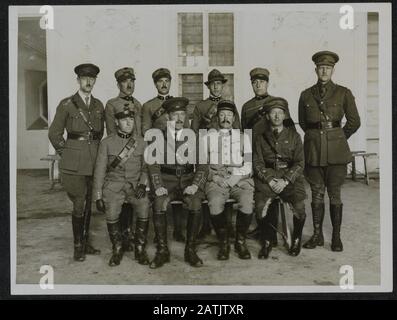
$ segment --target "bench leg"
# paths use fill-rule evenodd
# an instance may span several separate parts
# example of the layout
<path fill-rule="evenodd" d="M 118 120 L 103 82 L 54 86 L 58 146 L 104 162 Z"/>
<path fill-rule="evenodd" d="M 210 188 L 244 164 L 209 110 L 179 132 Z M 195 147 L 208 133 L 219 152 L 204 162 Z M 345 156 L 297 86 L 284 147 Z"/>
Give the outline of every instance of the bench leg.
<path fill-rule="evenodd" d="M 369 177 L 367 167 L 367 159 L 364 155 L 363 158 L 364 162 L 365 176 L 366 184 L 369 185 Z"/>
<path fill-rule="evenodd" d="M 52 160 L 50 166 L 50 175 L 51 187 L 51 191 L 54 188 L 55 184 L 54 175 L 54 170 L 55 162 L 56 161 Z"/>
<path fill-rule="evenodd" d="M 352 180 L 355 181 L 356 181 L 356 166 L 355 157 L 353 157 L 352 164 L 352 172 L 351 170 Z"/>

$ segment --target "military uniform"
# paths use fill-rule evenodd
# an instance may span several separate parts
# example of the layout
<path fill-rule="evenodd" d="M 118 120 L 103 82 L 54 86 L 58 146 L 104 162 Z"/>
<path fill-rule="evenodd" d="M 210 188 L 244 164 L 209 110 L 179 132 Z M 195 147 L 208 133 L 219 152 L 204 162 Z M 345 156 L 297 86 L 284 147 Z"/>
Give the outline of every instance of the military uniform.
<path fill-rule="evenodd" d="M 117 133 L 117 127 L 115 121 L 115 113 L 128 109 L 134 113 L 134 121 L 135 119 L 134 132 L 138 135 L 142 135 L 142 107 L 139 101 L 131 95 L 129 96 L 120 91 L 118 96 L 107 101 L 105 108 L 105 119 L 107 135 L 111 135 Z M 124 251 L 132 251 L 134 246 L 133 223 L 133 209 L 129 202 L 125 202 L 122 207 L 120 216 Z M 128 79 L 136 80 L 134 69 L 129 67 L 124 67 L 116 71 L 114 75 L 118 83 Z"/>
<path fill-rule="evenodd" d="M 242 134 L 236 140 L 235 133 L 228 129 L 221 129 L 210 132 L 207 137 L 209 140 L 209 174 L 205 189 L 212 221 L 220 243 L 220 249 L 218 255 L 218 260 L 228 260 L 230 249 L 227 222 L 227 218 L 225 215 L 225 203 L 230 198 L 235 199 L 238 206 L 238 211 L 236 221 L 235 249 L 241 259 L 250 259 L 251 255 L 246 245 L 246 234 L 250 225 L 253 211 L 253 205 L 254 183 L 251 177 L 252 171 L 252 155 L 250 141 L 249 137 Z M 223 110 L 228 110 L 237 113 L 234 103 L 230 101 L 221 101 L 218 106 L 218 113 Z M 244 157 L 235 159 L 235 152 L 240 151 L 242 156 L 244 151 Z M 227 187 L 220 186 L 220 182 L 226 183 Z"/>
<path fill-rule="evenodd" d="M 183 200 L 189 211 L 187 226 L 187 236 L 185 250 L 185 260 L 193 266 L 199 266 L 203 263 L 197 256 L 195 252 L 195 245 L 200 218 L 200 213 L 201 203 L 204 198 L 203 188 L 208 174 L 208 170 L 206 165 L 197 165 L 194 171 L 194 165 L 189 163 L 182 165 L 178 163 L 178 157 L 175 155 L 175 164 L 167 163 L 167 152 L 174 152 L 186 141 L 179 141 L 177 135 L 175 138 L 175 150 L 171 149 L 167 151 L 171 142 L 167 140 L 167 133 L 165 130 L 164 135 L 165 146 L 164 147 L 164 153 L 161 157 L 166 162 L 163 164 L 156 163 L 148 165 L 151 184 L 151 188 L 154 192 L 160 188 L 164 188 L 168 190 L 168 195 L 155 196 L 154 203 L 154 224 L 157 242 L 157 248 L 156 255 L 151 264 L 151 268 L 161 267 L 164 263 L 169 261 L 169 252 L 167 242 L 167 224 L 165 212 L 169 202 L 173 200 Z M 186 107 L 189 101 L 185 98 L 173 98 L 166 101 L 164 106 L 168 113 L 181 110 L 186 111 Z M 194 195 L 188 195 L 183 193 L 186 187 L 191 185 L 195 185 L 199 188 Z M 170 133 L 172 136 L 178 133 Z"/>
<path fill-rule="evenodd" d="M 322 225 L 324 214 L 324 199 L 325 187 L 327 189 L 330 201 L 330 211 L 333 228 L 333 243 L 331 247 L 333 251 L 342 251 L 343 249 L 339 234 L 342 216 L 341 187 L 343 185 L 347 170 L 346 166 L 351 160 L 351 154 L 347 140 L 360 126 L 360 119 L 353 95 L 350 90 L 342 86 L 335 84 L 330 80 L 324 85 L 320 82 L 302 92 L 299 101 L 299 123 L 305 134 L 304 141 L 305 163 L 305 174 L 312 191 L 312 205 L 314 232 L 313 238 L 303 246 L 307 248 L 313 248 L 317 245 L 323 245 Z M 322 65 L 333 66 L 340 58 L 333 52 L 324 51 L 314 54 L 312 59 L 318 67 Z M 341 123 L 344 116 L 347 121 L 342 129 Z"/>
<path fill-rule="evenodd" d="M 293 127 L 283 127 L 280 133 L 278 130 L 277 133 L 272 131 L 270 122 L 262 134 L 256 136 L 254 149 L 255 195 L 255 204 L 257 220 L 262 232 L 262 248 L 259 254 L 259 258 L 267 258 L 272 246 L 271 230 L 277 227 L 277 222 L 275 215 L 279 213 L 266 210 L 273 200 L 278 197 L 287 202 L 291 203 L 295 213 L 294 218 L 294 226 L 293 243 L 290 252 L 293 255 L 298 255 L 300 251 L 300 246 L 302 231 L 306 215 L 304 201 L 306 197 L 303 173 L 304 159 L 302 142 L 300 136 Z M 288 105 L 285 99 L 275 97 L 268 100 L 266 106 L 269 113 L 272 108 L 279 108 L 287 112 Z M 281 193 L 277 194 L 268 184 L 274 179 L 284 179 L 288 184 Z"/>
<path fill-rule="evenodd" d="M 75 260 L 82 261 L 85 259 L 85 254 L 98 253 L 87 241 L 91 210 L 92 177 L 97 154 L 98 145 L 103 135 L 104 127 L 104 108 L 101 101 L 92 96 L 82 98 L 78 92 L 73 96 L 63 99 L 57 107 L 55 116 L 49 128 L 49 139 L 54 148 L 61 156 L 59 167 L 61 174 L 61 180 L 69 198 L 73 203 L 72 221 L 75 247 L 75 252 L 74 256 Z M 87 76 L 94 79 L 99 72 L 99 68 L 91 64 L 83 64 L 75 67 L 75 72 L 79 77 Z M 66 142 L 63 136 L 66 129 L 67 137 Z"/>
<path fill-rule="evenodd" d="M 94 196 L 96 200 L 103 199 L 105 207 L 106 217 L 110 238 L 117 255 L 122 256 L 122 249 L 120 217 L 120 211 L 123 204 L 126 201 L 132 205 L 134 211 L 138 214 L 136 226 L 135 247 L 135 259 L 142 264 L 148 264 L 149 262 L 145 249 L 148 227 L 149 202 L 148 198 L 145 194 L 137 196 L 136 192 L 139 188 L 145 190 L 148 183 L 147 167 L 144 161 L 144 151 L 146 145 L 142 137 L 136 133 L 127 134 L 118 130 L 118 132 L 110 135 L 101 141 L 97 158 L 94 177 Z M 128 109 L 123 110 L 123 106 L 119 108 L 115 114 L 118 119 L 125 117 L 133 117 L 133 113 Z M 121 158 L 120 154 L 127 144 L 131 144 L 132 147 L 119 163 L 113 161 Z M 113 259 L 111 265 L 115 265 Z"/>

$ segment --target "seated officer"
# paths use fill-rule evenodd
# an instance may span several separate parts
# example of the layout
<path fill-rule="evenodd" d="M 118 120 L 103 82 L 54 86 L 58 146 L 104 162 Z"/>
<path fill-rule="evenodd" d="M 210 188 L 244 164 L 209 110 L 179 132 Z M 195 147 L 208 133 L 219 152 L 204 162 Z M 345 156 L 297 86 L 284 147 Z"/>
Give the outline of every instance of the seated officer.
<path fill-rule="evenodd" d="M 265 107 L 267 111 L 266 117 L 270 124 L 266 128 L 262 134 L 256 136 L 254 144 L 254 152 L 253 161 L 254 165 L 255 197 L 255 203 L 257 219 L 261 232 L 262 247 L 257 258 L 262 258 L 267 259 L 272 248 L 271 237 L 273 227 L 277 227 L 275 221 L 277 212 L 268 211 L 269 204 L 278 196 L 285 201 L 291 203 L 294 212 L 293 221 L 294 226 L 292 244 L 288 254 L 296 256 L 300 253 L 301 245 L 301 237 L 306 215 L 304 201 L 306 197 L 303 174 L 304 159 L 302 142 L 300 136 L 293 127 L 285 127 L 283 122 L 288 112 L 288 103 L 284 98 L 273 97 L 267 100 Z"/>
<path fill-rule="evenodd" d="M 120 213 L 122 205 L 126 201 L 132 205 L 133 209 L 137 214 L 135 237 L 135 259 L 141 264 L 145 265 L 149 264 L 149 259 L 145 250 L 148 228 L 149 201 L 146 195 L 146 186 L 148 181 L 147 172 L 147 168 L 143 156 L 146 145 L 142 137 L 137 131 L 134 113 L 127 107 L 120 106 L 115 109 L 115 120 L 117 127 L 117 132 L 110 135 L 101 141 L 96 162 L 94 177 L 94 196 L 96 200 L 97 209 L 106 213 L 106 217 L 109 236 L 113 246 L 113 251 L 112 256 L 109 262 L 109 266 L 115 266 L 120 264 L 124 251 L 122 243 L 122 239 L 120 219 Z"/>
<path fill-rule="evenodd" d="M 236 200 L 239 208 L 236 219 L 235 249 L 240 259 L 250 259 L 251 255 L 246 245 L 246 235 L 251 222 L 253 207 L 254 183 L 251 177 L 252 169 L 252 161 L 246 161 L 239 163 L 233 159 L 233 150 L 241 151 L 244 144 L 244 136 L 242 135 L 234 142 L 234 136 L 231 131 L 236 118 L 237 111 L 235 104 L 231 101 L 219 101 L 217 109 L 217 120 L 219 127 L 218 131 L 213 131 L 208 134 L 210 146 L 209 165 L 209 174 L 205 189 L 209 207 L 212 222 L 219 241 L 219 245 L 218 260 L 225 260 L 229 259 L 230 248 L 226 214 L 224 211 L 226 202 L 230 197 Z M 214 144 L 214 139 L 211 141 L 212 134 L 216 139 Z M 239 136 L 241 131 L 237 129 Z"/>
<path fill-rule="evenodd" d="M 201 203 L 204 197 L 203 187 L 207 178 L 208 169 L 206 165 L 198 165 L 194 173 L 194 165 L 189 163 L 182 164 L 178 156 L 175 152 L 185 141 L 181 141 L 181 137 L 186 117 L 186 107 L 189 101 L 185 98 L 179 97 L 166 100 L 163 104 L 169 119 L 166 129 L 162 132 L 164 137 L 164 153 L 161 157 L 166 163 L 156 163 L 148 165 L 152 188 L 155 196 L 153 209 L 154 213 L 153 218 L 157 242 L 157 250 L 154 259 L 149 266 L 152 268 L 158 268 L 170 261 L 170 255 L 167 242 L 167 226 L 166 211 L 168 203 L 173 200 L 181 200 L 187 205 L 189 212 L 187 224 L 187 232 L 184 259 L 192 266 L 197 267 L 202 266 L 202 260 L 197 256 L 196 249 L 196 240 L 201 216 Z M 167 155 L 171 151 L 176 162 L 169 163 Z M 173 141 L 168 141 L 168 137 L 173 137 Z M 196 139 L 194 139 L 194 147 L 196 147 Z M 172 123 L 176 124 L 173 129 Z"/>

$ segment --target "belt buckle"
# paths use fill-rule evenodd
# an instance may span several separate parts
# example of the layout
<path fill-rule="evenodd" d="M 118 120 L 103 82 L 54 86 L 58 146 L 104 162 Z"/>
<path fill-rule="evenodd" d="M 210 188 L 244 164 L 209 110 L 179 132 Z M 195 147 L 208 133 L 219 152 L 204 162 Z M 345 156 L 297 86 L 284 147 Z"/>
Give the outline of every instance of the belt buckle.
<path fill-rule="evenodd" d="M 90 141 L 94 140 L 93 139 L 93 134 L 90 130 L 87 134 L 87 139 Z"/>
<path fill-rule="evenodd" d="M 178 177 L 182 176 L 183 172 L 183 169 L 179 168 L 176 168 L 175 171 L 177 177 Z"/>

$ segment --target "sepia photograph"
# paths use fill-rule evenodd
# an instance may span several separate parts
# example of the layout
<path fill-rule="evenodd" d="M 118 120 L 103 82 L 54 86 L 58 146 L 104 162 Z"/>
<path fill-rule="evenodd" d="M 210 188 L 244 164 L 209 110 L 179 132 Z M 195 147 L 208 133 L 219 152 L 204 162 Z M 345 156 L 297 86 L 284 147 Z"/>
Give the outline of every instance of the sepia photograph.
<path fill-rule="evenodd" d="M 295 4 L 78 5 L 9 6 L 10 207 L 11 295 L 92 294 L 253 293 L 320 293 L 391 292 L 393 288 L 392 194 L 391 3 L 357 3 Z"/>

